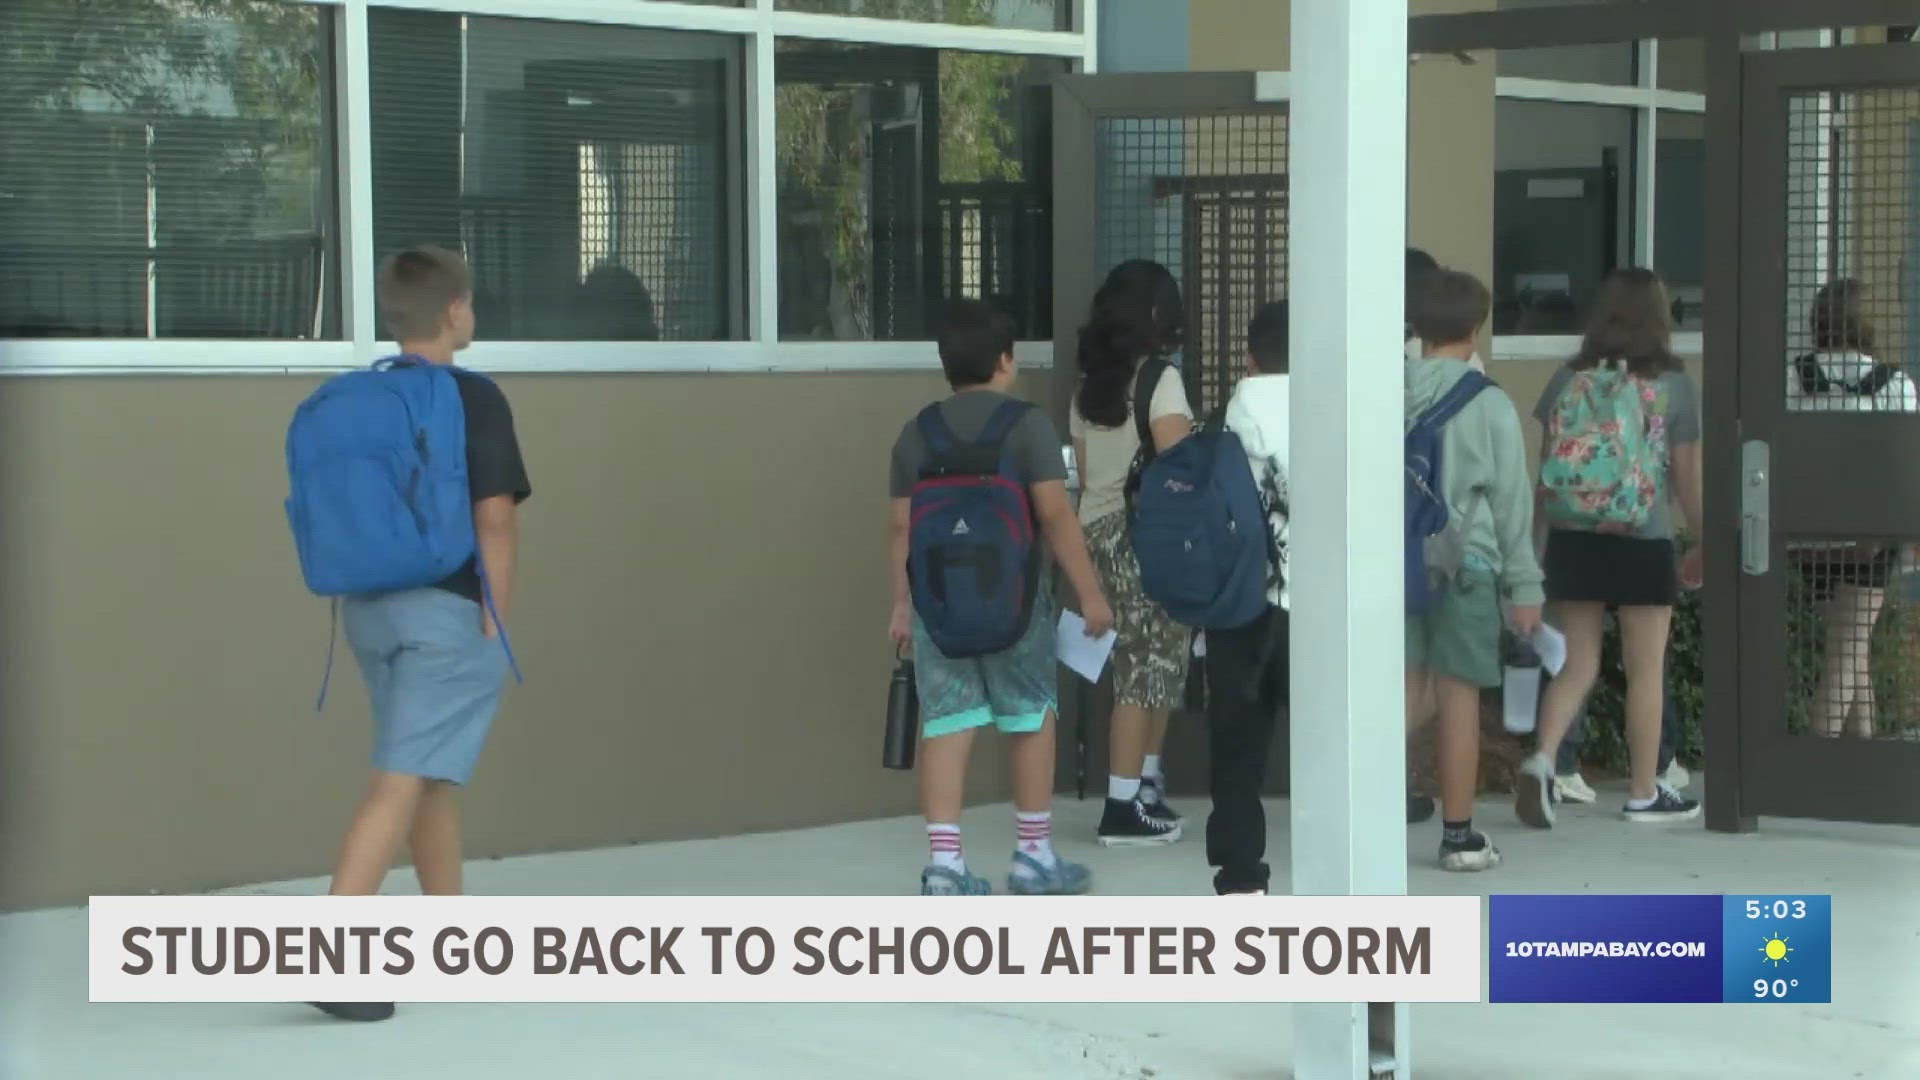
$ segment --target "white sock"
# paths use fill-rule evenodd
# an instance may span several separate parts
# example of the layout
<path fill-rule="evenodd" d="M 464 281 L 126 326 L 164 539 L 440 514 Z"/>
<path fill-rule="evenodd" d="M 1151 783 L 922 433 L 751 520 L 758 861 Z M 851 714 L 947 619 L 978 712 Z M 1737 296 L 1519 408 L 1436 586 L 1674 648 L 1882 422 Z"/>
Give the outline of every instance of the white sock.
<path fill-rule="evenodd" d="M 1057 865 L 1057 858 L 1051 844 L 1051 811 L 1034 813 L 1016 812 L 1016 824 L 1017 830 L 1016 851 L 1029 857 L 1050 869 Z"/>
<path fill-rule="evenodd" d="M 960 828 L 957 824 L 944 824 L 928 823 L 926 827 L 930 849 L 929 865 L 964 874 L 966 869 L 962 850 Z"/>
<path fill-rule="evenodd" d="M 1118 800 L 1129 801 L 1138 797 L 1142 785 L 1139 777 L 1126 778 L 1110 775 L 1108 798 Z"/>
<path fill-rule="evenodd" d="M 1161 758 L 1159 754 L 1149 754 L 1144 757 L 1142 772 L 1142 780 L 1151 782 L 1154 797 L 1157 802 L 1159 795 L 1165 786 L 1161 766 Z"/>

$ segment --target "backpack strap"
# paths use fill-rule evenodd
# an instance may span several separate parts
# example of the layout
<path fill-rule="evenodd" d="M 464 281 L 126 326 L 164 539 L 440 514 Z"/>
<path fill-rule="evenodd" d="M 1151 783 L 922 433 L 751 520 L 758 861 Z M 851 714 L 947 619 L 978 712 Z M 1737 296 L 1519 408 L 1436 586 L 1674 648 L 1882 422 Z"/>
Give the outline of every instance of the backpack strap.
<path fill-rule="evenodd" d="M 1151 457 L 1153 444 L 1151 433 L 1151 402 L 1157 388 L 1171 364 L 1163 355 L 1155 354 L 1142 361 L 1136 376 L 1132 406 L 1133 418 L 1139 443 L 1147 457 Z"/>
<path fill-rule="evenodd" d="M 950 426 L 943 415 L 937 401 L 924 408 L 916 417 L 916 425 L 931 456 L 938 457 L 950 453 L 957 443 Z"/>
<path fill-rule="evenodd" d="M 1484 390 L 1494 385 L 1491 379 L 1476 371 L 1469 370 L 1466 374 L 1459 378 L 1450 390 L 1418 417 L 1416 426 L 1435 428 L 1442 426 L 1453 419 Z"/>
<path fill-rule="evenodd" d="M 989 418 L 975 442 L 977 447 L 997 451 L 1011 434 L 1013 429 L 1032 407 L 1031 403 L 1015 399 L 1009 399 L 1001 404 Z"/>

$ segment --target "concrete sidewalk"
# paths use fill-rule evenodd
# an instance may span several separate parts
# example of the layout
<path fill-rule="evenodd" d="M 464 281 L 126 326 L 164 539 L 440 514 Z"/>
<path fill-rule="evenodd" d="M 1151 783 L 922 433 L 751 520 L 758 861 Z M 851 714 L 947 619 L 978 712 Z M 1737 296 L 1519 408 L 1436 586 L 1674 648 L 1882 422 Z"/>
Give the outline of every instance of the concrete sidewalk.
<path fill-rule="evenodd" d="M 685 1078 L 820 1080 L 989 1077 L 1002 1080 L 1248 1080 L 1289 1076 L 1291 1009 L 1272 1005 L 999 1006 L 411 1005 L 386 1025 L 342 1026 L 294 1005 L 87 1005 L 84 910 L 66 909 L 0 917 L 4 980 L 0 1074 L 6 1080 L 208 1080 L 400 1077 L 470 1080 Z M 1506 802 L 1486 802 L 1476 819 L 1504 850 L 1506 865 L 1484 876 L 1445 875 L 1433 867 L 1437 824 L 1409 830 L 1412 892 L 1808 892 L 1834 895 L 1833 1006 L 1416 1006 L 1414 1071 L 1423 1080 L 1643 1080 L 1648 1077 L 1808 1080 L 1899 1080 L 1920 1077 L 1920 830 L 1767 820 L 1754 836 L 1628 825 L 1617 818 L 1619 790 L 1603 790 L 1600 808 L 1569 808 L 1552 834 L 1521 829 Z M 474 863 L 469 890 L 497 894 L 857 894 L 910 892 L 925 848 L 916 818 L 808 830 Z M 1098 892 L 1182 896 L 1210 891 L 1198 834 L 1203 803 L 1183 799 L 1192 837 L 1164 850 L 1106 851 L 1091 844 L 1099 803 L 1060 804 L 1061 850 L 1094 867 Z M 1012 832 L 1005 806 L 970 811 L 966 822 L 970 862 L 996 877 Z M 1272 805 L 1277 891 L 1285 887 L 1287 806 Z M 323 883 L 309 880 L 239 891 L 317 893 Z M 392 891 L 412 890 L 410 872 L 391 876 Z"/>

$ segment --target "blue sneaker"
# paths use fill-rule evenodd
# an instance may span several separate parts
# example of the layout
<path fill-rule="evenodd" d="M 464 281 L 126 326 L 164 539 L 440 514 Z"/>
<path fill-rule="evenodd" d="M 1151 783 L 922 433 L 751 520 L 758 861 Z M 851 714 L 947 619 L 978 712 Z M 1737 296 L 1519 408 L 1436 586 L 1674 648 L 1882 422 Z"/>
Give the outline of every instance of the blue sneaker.
<path fill-rule="evenodd" d="M 1079 895 L 1089 892 L 1091 885 L 1091 872 L 1087 867 L 1057 857 L 1054 867 L 1049 868 L 1025 853 L 1016 852 L 1013 859 L 1014 869 L 1009 875 L 1007 883 L 1008 892 L 1017 895 Z"/>
<path fill-rule="evenodd" d="M 921 876 L 921 896 L 948 895 L 991 895 L 991 882 L 984 878 L 964 871 L 957 871 L 938 866 L 927 866 Z"/>

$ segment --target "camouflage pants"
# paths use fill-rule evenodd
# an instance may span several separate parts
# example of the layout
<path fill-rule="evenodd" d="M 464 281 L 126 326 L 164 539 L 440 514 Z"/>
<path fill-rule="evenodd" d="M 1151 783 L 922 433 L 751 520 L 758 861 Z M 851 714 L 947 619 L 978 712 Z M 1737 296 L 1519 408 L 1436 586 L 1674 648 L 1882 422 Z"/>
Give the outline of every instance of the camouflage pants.
<path fill-rule="evenodd" d="M 1116 703 L 1158 710 L 1179 707 L 1185 691 L 1190 642 L 1188 629 L 1172 621 L 1158 604 L 1148 599 L 1142 590 L 1139 567 L 1127 533 L 1125 512 L 1117 512 L 1101 518 L 1086 526 L 1087 543 L 1104 593 L 1114 612 L 1117 639 L 1111 659 Z"/>

